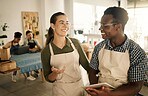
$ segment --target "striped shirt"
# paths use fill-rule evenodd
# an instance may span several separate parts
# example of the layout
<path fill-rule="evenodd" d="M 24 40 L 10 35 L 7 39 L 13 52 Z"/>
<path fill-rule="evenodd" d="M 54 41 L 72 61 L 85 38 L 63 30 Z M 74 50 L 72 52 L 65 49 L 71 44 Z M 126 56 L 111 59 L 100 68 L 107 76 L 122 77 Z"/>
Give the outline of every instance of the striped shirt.
<path fill-rule="evenodd" d="M 148 71 L 148 60 L 144 50 L 136 43 L 132 40 L 128 38 L 127 38 L 123 44 L 114 48 L 111 46 L 110 41 L 111 40 L 107 39 L 101 42 L 95 46 L 92 56 L 90 63 L 90 67 L 94 69 L 94 70 L 98 70 L 99 72 L 98 65 L 99 67 L 99 63 L 98 56 L 99 52 L 104 45 L 105 47 L 105 49 L 113 51 L 121 52 L 125 52 L 127 49 L 129 53 L 130 63 L 130 67 L 128 71 L 128 81 L 130 82 L 134 82 L 144 80 L 148 79 L 147 78 L 146 71 Z"/>

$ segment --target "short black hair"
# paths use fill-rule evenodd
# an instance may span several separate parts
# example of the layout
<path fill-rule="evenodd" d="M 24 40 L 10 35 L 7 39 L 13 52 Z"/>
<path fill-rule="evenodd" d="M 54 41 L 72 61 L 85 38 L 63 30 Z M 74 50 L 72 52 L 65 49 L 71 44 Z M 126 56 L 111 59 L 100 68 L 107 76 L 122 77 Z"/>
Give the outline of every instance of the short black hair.
<path fill-rule="evenodd" d="M 32 31 L 28 30 L 26 31 L 26 35 L 30 33 L 32 33 Z"/>
<path fill-rule="evenodd" d="M 21 38 L 22 34 L 21 32 L 15 32 L 14 35 L 15 38 Z"/>
<path fill-rule="evenodd" d="M 108 8 L 104 11 L 104 15 L 112 15 L 115 23 L 121 23 L 123 25 L 123 29 L 128 20 L 129 19 L 127 11 L 123 8 L 119 7 L 110 7 Z"/>

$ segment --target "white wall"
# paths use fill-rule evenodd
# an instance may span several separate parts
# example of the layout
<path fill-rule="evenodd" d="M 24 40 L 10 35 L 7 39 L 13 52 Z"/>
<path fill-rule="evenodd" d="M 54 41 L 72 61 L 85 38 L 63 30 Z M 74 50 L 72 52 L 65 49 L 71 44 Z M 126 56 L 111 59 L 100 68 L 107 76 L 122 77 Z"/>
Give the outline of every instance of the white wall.
<path fill-rule="evenodd" d="M 109 7 L 114 6 L 118 6 L 118 2 L 116 1 L 120 1 L 118 0 L 73 0 L 76 2 L 89 4 L 101 6 Z M 120 0 L 121 1 L 121 7 L 122 7 L 126 8 L 127 4 L 127 0 Z"/>
<path fill-rule="evenodd" d="M 84 3 L 94 5 L 107 6 L 117 5 L 117 4 L 116 0 L 75 0 L 75 2 Z"/>
<path fill-rule="evenodd" d="M 44 9 L 45 13 L 44 15 L 46 20 L 45 24 L 46 22 L 46 27 L 48 30 L 50 23 L 49 21 L 52 14 L 60 11 L 63 12 L 64 12 L 64 0 L 44 0 L 43 1 L 45 1 L 43 7 L 44 5 Z M 43 0 L 41 0 L 41 3 L 42 1 Z"/>
<path fill-rule="evenodd" d="M 74 22 L 73 24 L 74 20 L 73 21 L 74 17 L 74 9 L 73 11 L 74 7 L 74 0 L 64 0 L 64 4 L 65 6 L 64 7 L 65 13 L 68 17 L 71 24 L 71 27 L 68 34 L 72 37 L 73 37 L 74 33 L 73 35 L 74 30 L 73 26 Z"/>
<path fill-rule="evenodd" d="M 45 41 L 45 36 L 43 36 L 47 33 L 46 29 L 48 29 L 50 25 L 49 19 L 53 13 L 58 12 L 56 11 L 61 11 L 66 13 L 69 18 L 70 21 L 73 25 L 73 6 L 74 2 L 78 2 L 91 4 L 105 6 L 117 6 L 117 0 L 0 0 L 0 26 L 4 24 L 5 23 L 7 23 L 9 27 L 9 30 L 5 31 L 7 32 L 2 32 L 2 30 L 0 30 L 0 35 L 1 35 L 5 34 L 9 36 L 8 37 L 6 40 L 5 38 L 5 42 L 9 41 L 13 39 L 13 34 L 16 30 L 17 31 L 23 32 L 22 26 L 22 22 L 21 13 L 23 11 L 30 11 L 39 12 L 40 26 L 41 34 L 43 42 Z M 121 6 L 126 6 L 126 0 L 121 0 Z"/>
<path fill-rule="evenodd" d="M 50 18 L 52 14 L 59 11 L 64 12 L 64 0 L 40 0 L 41 4 L 41 21 L 42 19 L 41 24 L 42 37 L 44 37 L 42 39 L 44 43 L 45 41 L 45 34 L 47 34 L 47 29 L 49 29 L 50 23 Z"/>
<path fill-rule="evenodd" d="M 101 15 L 102 16 L 105 9 L 112 6 L 118 6 L 118 1 L 120 0 L 74 0 L 75 4 L 74 2 L 74 11 L 73 13 L 75 18 L 73 18 L 74 20 L 73 19 L 74 23 L 74 29 L 77 30 L 79 29 L 84 31 L 84 34 L 89 34 L 87 33 L 96 34 L 97 32 L 97 35 L 99 31 L 98 30 L 98 26 L 95 26 L 94 23 L 97 19 L 97 21 L 101 19 Z M 126 2 L 125 1 L 127 0 L 122 0 L 120 3 L 120 6 L 125 8 L 126 4 Z M 79 36 L 76 37 L 80 37 L 82 40 L 83 42 L 84 40 L 85 39 Z M 97 12 L 96 10 L 97 7 Z"/>
<path fill-rule="evenodd" d="M 52 14 L 58 11 L 60 11 L 64 12 L 64 0 L 0 0 L 0 26 L 4 24 L 5 23 L 7 23 L 9 27 L 7 31 L 3 32 L 0 29 L 0 35 L 6 34 L 9 37 L 6 39 L 4 39 L 5 43 L 13 39 L 13 36 L 14 32 L 19 31 L 23 33 L 23 37 L 24 39 L 25 35 L 23 32 L 22 23 L 21 12 L 23 11 L 27 11 L 38 12 L 39 14 L 40 29 L 43 42 L 45 41 L 45 36 L 43 36 L 47 33 L 46 29 L 48 29 L 50 24 L 49 19 Z M 23 42 L 23 39 L 20 41 Z"/>
<path fill-rule="evenodd" d="M 39 12 L 40 7 L 40 3 L 39 0 L 0 0 L 0 26 L 4 24 L 2 23 L 7 23 L 9 27 L 9 30 L 5 32 L 1 32 L 3 31 L 1 29 L 0 34 L 7 34 L 8 36 L 7 40 L 6 38 L 5 41 L 5 42 L 10 41 L 12 38 L 13 40 L 13 34 L 16 30 L 17 31 L 23 32 L 22 28 L 22 24 L 21 13 L 23 11 L 32 11 Z"/>

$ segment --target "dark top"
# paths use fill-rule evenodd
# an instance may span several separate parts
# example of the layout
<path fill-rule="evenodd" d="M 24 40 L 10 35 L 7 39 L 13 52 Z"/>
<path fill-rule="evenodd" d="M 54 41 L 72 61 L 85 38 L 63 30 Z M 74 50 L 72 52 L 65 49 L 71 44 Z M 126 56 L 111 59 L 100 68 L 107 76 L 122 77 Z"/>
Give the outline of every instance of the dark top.
<path fill-rule="evenodd" d="M 45 79 L 50 82 L 52 81 L 49 81 L 48 76 L 52 71 L 51 72 L 51 68 L 50 61 L 51 55 L 50 51 L 49 46 L 47 46 L 42 50 L 41 55 L 41 57 L 43 68 Z M 89 69 L 89 63 L 88 58 L 87 58 L 85 53 L 84 52 L 84 51 L 81 46 L 78 40 L 73 38 L 70 38 L 72 42 L 76 48 L 78 52 L 79 56 L 79 62 L 82 66 L 88 73 Z M 51 40 L 51 45 L 53 49 L 54 54 L 59 54 L 71 52 L 74 50 L 71 45 L 70 42 L 69 40 L 68 42 L 68 38 L 66 44 L 62 49 L 58 48 Z"/>
<path fill-rule="evenodd" d="M 13 40 L 11 43 L 10 54 L 12 54 L 10 55 L 15 54 L 16 50 L 17 51 L 20 46 L 19 44 L 15 45 L 13 45 Z"/>
<path fill-rule="evenodd" d="M 33 40 L 32 40 L 28 41 L 28 43 L 29 48 L 32 48 L 30 49 L 35 48 L 36 44 L 37 45 L 35 41 Z"/>

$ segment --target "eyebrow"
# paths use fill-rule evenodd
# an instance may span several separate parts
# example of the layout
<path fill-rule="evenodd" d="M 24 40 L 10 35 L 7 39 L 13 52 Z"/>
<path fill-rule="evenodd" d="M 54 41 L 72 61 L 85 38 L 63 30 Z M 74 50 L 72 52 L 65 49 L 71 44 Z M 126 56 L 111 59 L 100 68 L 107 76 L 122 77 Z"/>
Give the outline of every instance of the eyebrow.
<path fill-rule="evenodd" d="M 64 20 L 60 20 L 59 22 L 65 22 Z M 65 21 L 67 22 L 69 22 L 69 21 Z"/>
<path fill-rule="evenodd" d="M 104 24 L 109 23 L 113 23 L 114 21 L 109 22 L 111 21 L 107 22 L 100 22 L 98 23 Z"/>

